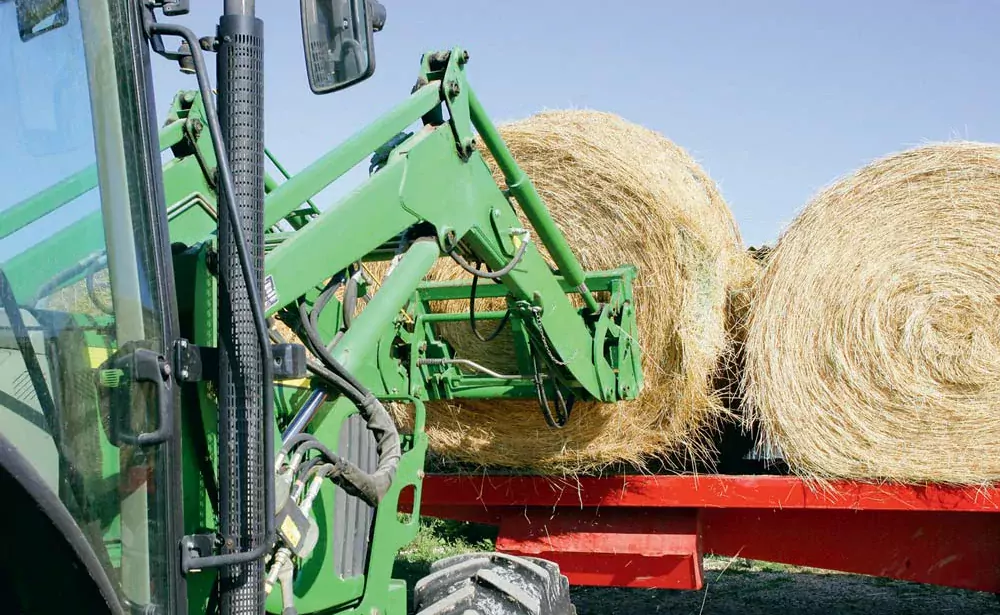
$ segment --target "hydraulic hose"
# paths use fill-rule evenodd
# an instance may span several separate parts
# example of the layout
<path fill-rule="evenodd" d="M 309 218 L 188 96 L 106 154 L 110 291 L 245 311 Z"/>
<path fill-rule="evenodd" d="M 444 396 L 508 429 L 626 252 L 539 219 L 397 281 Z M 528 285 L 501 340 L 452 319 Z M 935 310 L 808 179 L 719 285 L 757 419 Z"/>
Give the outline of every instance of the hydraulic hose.
<path fill-rule="evenodd" d="M 341 458 L 343 469 L 339 476 L 343 481 L 335 481 L 348 491 L 374 506 L 384 497 L 394 477 L 401 454 L 400 438 L 394 422 L 381 402 L 342 366 L 332 356 L 313 325 L 313 314 L 309 313 L 304 301 L 299 306 L 300 321 L 306 337 L 306 341 L 315 355 L 322 361 L 323 367 L 310 362 L 309 369 L 332 384 L 352 401 L 367 424 L 367 428 L 375 436 L 378 459 L 376 470 L 369 475 L 353 464 Z M 281 449 L 290 448 L 310 434 L 300 433 L 292 436 Z M 326 448 L 307 443 L 303 446 L 317 449 L 332 460 L 340 458 Z"/>
<path fill-rule="evenodd" d="M 318 325 L 318 319 L 321 313 L 325 308 L 336 292 L 345 282 L 346 275 L 342 272 L 333 277 L 317 299 L 314 308 L 310 314 L 310 322 L 315 329 Z"/>
<path fill-rule="evenodd" d="M 295 455 L 306 456 L 309 451 L 316 450 L 320 455 L 320 459 L 311 459 L 301 466 L 296 475 L 307 477 L 318 463 L 329 462 L 333 467 L 327 474 L 331 480 L 342 487 L 347 493 L 359 497 L 371 506 L 376 507 L 385 495 L 394 477 L 400 454 L 399 442 L 394 429 L 385 430 L 379 419 L 377 410 L 372 407 L 368 424 L 370 429 L 376 436 L 379 461 L 375 472 L 371 474 L 365 472 L 352 462 L 340 456 L 311 434 L 303 434 L 302 443 L 295 451 Z M 371 398 L 377 404 L 391 424 L 391 419 L 375 398 Z"/>
<path fill-rule="evenodd" d="M 343 305 L 343 317 L 345 330 L 350 327 L 357 304 L 358 298 L 358 281 L 356 275 L 351 275 L 348 279 L 346 284 Z"/>
<path fill-rule="evenodd" d="M 496 339 L 503 330 L 509 320 L 512 311 L 508 308 L 500 322 L 489 336 L 483 336 L 477 328 L 475 307 L 479 276 L 473 276 L 471 284 L 469 306 L 469 321 L 470 327 L 475 336 L 482 342 L 488 343 Z"/>
<path fill-rule="evenodd" d="M 519 264 L 524 255 L 528 245 L 527 239 L 525 239 L 518 248 L 512 259 L 502 268 L 494 272 L 481 270 L 474 267 L 455 249 L 451 250 L 449 254 L 456 263 L 465 271 L 475 276 L 495 280 L 507 275 Z"/>
<path fill-rule="evenodd" d="M 357 406 L 363 402 L 365 397 L 363 393 L 351 386 L 349 382 L 343 379 L 340 375 L 313 361 L 308 361 L 307 366 L 308 370 L 325 380 L 339 391 L 348 397 L 351 402 Z"/>
<path fill-rule="evenodd" d="M 281 457 L 286 457 L 293 447 L 315 436 L 302 432 L 294 435 L 284 442 L 280 450 L 279 455 Z"/>
<path fill-rule="evenodd" d="M 342 379 L 347 381 L 358 397 L 355 402 L 359 404 L 367 392 L 364 386 L 340 364 L 332 356 L 320 337 L 305 304 L 300 302 L 299 312 L 305 332 L 313 353 L 320 358 L 324 365 L 331 371 L 335 373 Z M 345 393 L 351 394 L 347 390 Z"/>
<path fill-rule="evenodd" d="M 395 474 L 401 454 L 400 438 L 394 422 L 382 403 L 369 393 L 365 401 L 359 408 L 360 415 L 366 419 L 368 429 L 375 436 L 378 461 L 375 472 L 369 475 L 358 470 L 359 475 L 354 483 L 360 488 L 364 485 L 363 490 L 369 501 L 380 502 L 390 487 Z M 352 478 L 345 474 L 345 479 Z"/>

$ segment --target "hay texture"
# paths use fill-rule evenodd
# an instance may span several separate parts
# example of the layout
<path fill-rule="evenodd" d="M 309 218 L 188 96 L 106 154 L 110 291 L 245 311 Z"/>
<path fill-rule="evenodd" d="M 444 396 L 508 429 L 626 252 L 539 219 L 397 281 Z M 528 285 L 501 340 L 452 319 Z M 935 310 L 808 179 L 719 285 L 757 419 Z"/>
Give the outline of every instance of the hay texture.
<path fill-rule="evenodd" d="M 711 382 L 731 344 L 727 332 L 727 307 L 733 270 L 745 272 L 749 258 L 742 250 L 740 234 L 715 185 L 687 153 L 660 135 L 609 113 L 577 110 L 542 113 L 498 128 L 517 162 L 530 177 L 586 270 L 601 270 L 632 263 L 639 269 L 634 294 L 645 379 L 645 390 L 636 401 L 617 403 L 576 403 L 567 425 L 559 431 L 547 427 L 535 399 L 439 402 L 428 405 L 427 430 L 433 451 L 451 460 L 483 466 L 515 468 L 550 473 L 593 472 L 614 463 L 640 466 L 652 456 L 671 455 L 686 459 L 703 458 L 710 447 L 710 434 L 725 411 Z M 509 335 L 485 345 L 474 337 L 466 320 L 440 328 L 440 334 L 454 346 L 458 357 L 472 359 L 504 372 L 517 373 Z M 458 267 L 445 265 L 433 269 L 429 279 L 467 279 Z M 441 307 L 450 311 L 467 310 L 467 301 Z M 478 323 L 485 336 L 491 332 L 496 320 Z M 487 160 L 500 186 L 505 184 L 491 159 Z M 490 301 L 480 300 L 476 310 L 490 309 Z"/>
<path fill-rule="evenodd" d="M 922 146 L 878 160 L 822 191 L 790 225 L 769 255 L 754 298 L 747 332 L 745 384 L 750 414 L 760 419 L 770 444 L 778 446 L 793 471 L 815 477 L 977 484 L 1000 478 L 1000 294 L 1000 146 L 953 141 Z"/>

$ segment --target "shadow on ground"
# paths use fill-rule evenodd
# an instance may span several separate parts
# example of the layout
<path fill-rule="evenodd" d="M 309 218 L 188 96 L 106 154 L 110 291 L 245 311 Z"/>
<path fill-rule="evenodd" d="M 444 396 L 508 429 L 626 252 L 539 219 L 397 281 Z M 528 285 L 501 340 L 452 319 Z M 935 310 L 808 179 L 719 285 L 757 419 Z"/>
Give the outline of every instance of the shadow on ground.
<path fill-rule="evenodd" d="M 835 573 L 736 558 L 706 556 L 704 573 L 707 587 L 699 591 L 685 591 L 574 587 L 571 593 L 579 615 L 901 615 L 1000 615 L 1000 603 L 994 595 L 890 580 L 881 578 Z M 395 563 L 394 577 L 406 580 L 408 587 L 408 604 L 412 605 L 412 588 L 417 581 L 429 573 L 431 562 L 459 553 L 493 550 L 496 528 L 474 524 L 423 518 L 417 539 L 403 550 Z"/>

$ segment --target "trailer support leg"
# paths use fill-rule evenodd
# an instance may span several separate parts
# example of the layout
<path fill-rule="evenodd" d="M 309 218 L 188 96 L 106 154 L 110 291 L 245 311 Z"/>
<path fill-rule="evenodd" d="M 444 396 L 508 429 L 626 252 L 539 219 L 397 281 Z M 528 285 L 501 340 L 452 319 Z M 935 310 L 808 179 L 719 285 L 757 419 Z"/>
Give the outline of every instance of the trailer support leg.
<path fill-rule="evenodd" d="M 526 509 L 522 515 L 506 515 L 501 519 L 497 550 L 514 555 L 544 558 L 557 563 L 573 585 L 610 586 L 699 590 L 703 587 L 702 555 L 697 509 L 652 510 L 596 509 L 562 510 L 554 517 L 551 509 Z"/>

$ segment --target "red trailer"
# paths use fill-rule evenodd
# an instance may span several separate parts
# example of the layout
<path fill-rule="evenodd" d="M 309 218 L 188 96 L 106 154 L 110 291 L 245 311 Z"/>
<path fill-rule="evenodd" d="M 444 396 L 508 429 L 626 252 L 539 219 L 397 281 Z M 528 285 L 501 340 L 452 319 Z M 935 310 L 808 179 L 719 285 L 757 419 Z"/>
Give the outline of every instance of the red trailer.
<path fill-rule="evenodd" d="M 639 475 L 569 478 L 483 475 L 479 476 L 427 475 L 421 491 L 421 513 L 429 516 L 498 525 L 497 550 L 513 554 L 538 556 L 557 562 L 574 585 L 686 589 L 703 587 L 702 555 L 709 553 L 878 576 L 1000 594 L 1000 514 L 1000 490 L 993 488 L 965 488 L 837 482 L 820 485 L 789 476 L 681 476 Z"/>

